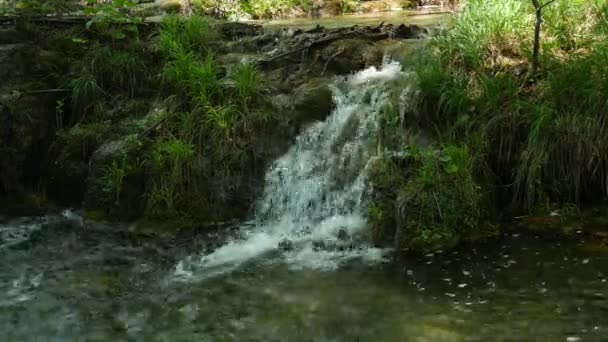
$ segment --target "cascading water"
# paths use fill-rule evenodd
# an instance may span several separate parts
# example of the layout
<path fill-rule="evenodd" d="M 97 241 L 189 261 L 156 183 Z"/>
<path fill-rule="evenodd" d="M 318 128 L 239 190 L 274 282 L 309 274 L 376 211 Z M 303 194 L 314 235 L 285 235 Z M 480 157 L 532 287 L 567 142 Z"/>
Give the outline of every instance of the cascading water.
<path fill-rule="evenodd" d="M 334 269 L 344 261 L 355 258 L 374 260 L 381 259 L 382 251 L 366 246 L 364 241 L 353 247 L 354 240 L 365 232 L 366 224 L 363 214 L 367 169 L 376 152 L 377 115 L 388 101 L 387 83 L 402 76 L 401 64 L 387 61 L 380 69 L 373 67 L 336 82 L 333 86 L 336 109 L 325 121 L 316 123 L 299 136 L 289 151 L 274 163 L 267 173 L 264 195 L 257 203 L 256 216 L 252 225 L 240 227 L 238 236 L 223 246 L 197 260 L 184 260 L 177 265 L 175 273 L 178 278 L 205 278 L 232 270 L 243 263 L 274 250 L 280 250 L 286 262 L 296 268 Z"/>

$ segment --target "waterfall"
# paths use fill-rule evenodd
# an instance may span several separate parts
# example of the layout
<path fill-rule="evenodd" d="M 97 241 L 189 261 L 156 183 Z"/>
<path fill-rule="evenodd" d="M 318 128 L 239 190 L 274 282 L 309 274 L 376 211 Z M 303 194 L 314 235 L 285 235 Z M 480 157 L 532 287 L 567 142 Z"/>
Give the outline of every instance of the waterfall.
<path fill-rule="evenodd" d="M 177 265 L 175 273 L 178 278 L 207 277 L 231 271 L 242 264 L 276 250 L 282 254 L 281 260 L 296 268 L 334 269 L 344 262 L 356 258 L 376 261 L 382 254 L 380 250 L 367 246 L 365 237 L 367 228 L 364 213 L 367 169 L 376 152 L 376 134 L 379 113 L 388 101 L 388 83 L 402 76 L 401 65 L 387 60 L 381 68 L 372 67 L 343 79 L 336 80 L 332 86 L 336 108 L 326 120 L 313 125 L 300 135 L 287 153 L 276 161 L 266 173 L 264 195 L 257 201 L 255 217 L 252 224 L 240 227 L 238 236 L 214 251 L 193 260 L 183 261 Z"/>

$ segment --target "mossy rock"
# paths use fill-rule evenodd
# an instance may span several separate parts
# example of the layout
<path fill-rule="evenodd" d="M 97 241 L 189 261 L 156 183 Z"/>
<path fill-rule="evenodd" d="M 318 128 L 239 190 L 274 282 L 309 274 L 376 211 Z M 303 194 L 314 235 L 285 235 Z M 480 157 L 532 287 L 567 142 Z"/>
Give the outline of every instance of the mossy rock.
<path fill-rule="evenodd" d="M 373 186 L 372 203 L 368 211 L 368 216 L 373 226 L 373 235 L 376 245 L 391 245 L 399 250 L 425 251 L 450 248 L 462 240 L 479 236 L 481 230 L 486 231 L 482 224 L 482 201 L 481 190 L 473 180 L 470 159 L 464 148 L 451 147 L 443 150 L 427 150 L 415 152 L 402 157 L 384 158 L 377 162 L 372 169 L 371 181 Z"/>
<path fill-rule="evenodd" d="M 132 220 L 142 216 L 144 209 L 145 174 L 139 159 L 141 146 L 128 137 L 111 141 L 105 143 L 93 153 L 90 162 L 83 208 L 88 212 L 95 212 L 99 218 L 103 212 L 107 219 L 116 220 Z"/>
<path fill-rule="evenodd" d="M 23 31 L 19 31 L 15 29 L 10 28 L 6 28 L 4 29 L 0 29 L 0 45 L 13 44 L 15 44 L 24 42 L 27 38 L 27 36 Z"/>
<path fill-rule="evenodd" d="M 301 122 L 323 120 L 329 116 L 335 107 L 335 104 L 333 98 L 333 93 L 326 81 L 321 79 L 314 79 L 295 89 L 293 93 L 293 107 L 295 111 L 297 121 Z"/>

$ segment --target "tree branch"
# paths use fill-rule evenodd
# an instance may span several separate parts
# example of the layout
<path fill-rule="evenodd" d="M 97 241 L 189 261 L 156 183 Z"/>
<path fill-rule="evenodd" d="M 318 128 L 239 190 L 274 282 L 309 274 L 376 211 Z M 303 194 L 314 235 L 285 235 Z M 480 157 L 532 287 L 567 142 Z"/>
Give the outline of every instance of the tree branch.
<path fill-rule="evenodd" d="M 540 6 L 540 9 L 544 9 L 546 7 L 556 1 L 557 0 L 551 0 L 546 3 Z"/>

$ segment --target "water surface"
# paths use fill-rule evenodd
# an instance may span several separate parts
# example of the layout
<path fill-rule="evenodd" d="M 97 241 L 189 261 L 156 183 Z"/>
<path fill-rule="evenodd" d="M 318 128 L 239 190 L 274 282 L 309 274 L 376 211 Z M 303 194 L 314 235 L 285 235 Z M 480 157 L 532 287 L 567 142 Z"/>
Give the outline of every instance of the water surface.
<path fill-rule="evenodd" d="M 202 280 L 176 275 L 175 264 L 209 244 L 213 237 L 185 235 L 155 237 L 135 233 L 127 226 L 84 223 L 76 216 L 54 214 L 27 218 L 3 218 L 0 224 L 3 239 L 9 230 L 30 230 L 23 239 L 0 248 L 0 332 L 6 341 L 376 341 L 605 341 L 608 336 L 608 254 L 600 250 L 585 248 L 586 242 L 530 234 L 510 233 L 472 248 L 418 257 L 407 257 L 400 263 L 369 264 L 354 258 L 337 270 L 294 269 L 277 250 L 251 260 L 232 272 Z"/>

